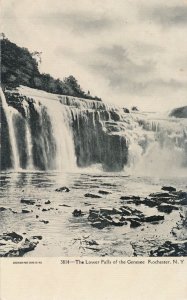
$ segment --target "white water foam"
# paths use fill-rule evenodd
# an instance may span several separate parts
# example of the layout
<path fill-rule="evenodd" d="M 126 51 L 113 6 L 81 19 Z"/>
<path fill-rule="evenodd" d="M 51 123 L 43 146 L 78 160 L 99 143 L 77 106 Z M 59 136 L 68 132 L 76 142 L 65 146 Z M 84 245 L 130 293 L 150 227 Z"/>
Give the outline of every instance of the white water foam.
<path fill-rule="evenodd" d="M 20 168 L 19 151 L 18 150 L 16 138 L 13 121 L 14 117 L 16 117 L 18 114 L 17 110 L 7 104 L 6 99 L 2 90 L 2 88 L 0 88 L 0 95 L 2 100 L 2 104 L 5 114 L 7 121 L 9 133 L 10 142 L 12 153 L 11 157 L 13 169 L 17 171 L 17 170 L 21 169 Z"/>

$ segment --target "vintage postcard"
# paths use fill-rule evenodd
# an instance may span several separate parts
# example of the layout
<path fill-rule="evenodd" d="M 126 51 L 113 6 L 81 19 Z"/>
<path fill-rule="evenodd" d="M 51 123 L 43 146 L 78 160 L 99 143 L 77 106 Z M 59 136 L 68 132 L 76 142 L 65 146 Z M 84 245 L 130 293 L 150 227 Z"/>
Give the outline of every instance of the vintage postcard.
<path fill-rule="evenodd" d="M 187 54 L 187 2 L 183 0 L 160 1 L 130 0 L 93 0 L 1 0 L 1 72 L 0 105 L 1 127 L 0 180 L 0 266 L 1 300 L 44 299 L 60 300 L 125 299 L 139 300 L 158 299 L 187 299 L 187 286 L 185 280 L 187 248 Z M 13 283 L 11 290 L 8 283 Z"/>

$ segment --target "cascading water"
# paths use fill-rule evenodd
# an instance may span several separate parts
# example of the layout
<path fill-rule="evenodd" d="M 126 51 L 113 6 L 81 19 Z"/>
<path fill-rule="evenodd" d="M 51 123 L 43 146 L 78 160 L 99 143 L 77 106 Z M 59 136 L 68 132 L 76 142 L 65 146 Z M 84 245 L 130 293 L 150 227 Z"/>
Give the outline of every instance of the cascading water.
<path fill-rule="evenodd" d="M 25 100 L 23 106 L 24 107 L 26 119 L 26 138 L 27 154 L 27 166 L 26 168 L 30 170 L 34 169 L 33 168 L 33 162 L 32 145 L 32 139 L 29 121 L 30 121 L 30 113 L 28 104 Z"/>
<path fill-rule="evenodd" d="M 15 170 L 19 170 L 20 168 L 20 164 L 19 155 L 16 138 L 14 127 L 13 118 L 18 114 L 17 110 L 7 104 L 6 99 L 2 90 L 2 88 L 0 88 L 0 94 L 2 102 L 2 106 L 4 110 L 8 125 L 9 136 L 10 138 L 10 142 L 12 153 L 11 157 L 13 169 Z"/>
<path fill-rule="evenodd" d="M 173 169 L 174 173 L 177 169 L 186 168 L 187 164 L 187 121 L 174 119 L 159 115 L 148 113 L 128 113 L 123 109 L 108 106 L 102 102 L 75 98 L 68 96 L 62 96 L 51 94 L 45 92 L 24 87 L 21 87 L 14 91 L 6 92 L 7 102 L 2 92 L 3 104 L 8 124 L 13 164 L 14 169 L 19 168 L 21 161 L 21 168 L 26 169 L 53 170 L 64 171 L 75 170 L 76 166 L 81 167 L 88 167 L 92 165 L 102 165 L 103 169 L 107 171 L 121 171 L 125 169 L 132 173 L 148 175 L 157 174 L 166 175 Z M 6 169 L 8 164 L 4 163 L 3 168 Z M 4 147 L 4 156 L 6 156 L 6 147 Z M 8 106 L 7 101 L 12 107 Z"/>
<path fill-rule="evenodd" d="M 72 133 L 70 121 L 71 119 L 71 113 L 70 108 L 64 106 L 58 101 L 52 101 L 48 99 L 44 98 L 37 98 L 36 102 L 35 107 L 41 105 L 46 108 L 46 111 L 50 119 L 51 124 L 52 128 L 52 133 L 54 138 L 56 150 L 55 153 L 55 157 L 52 157 L 53 163 L 53 167 L 55 170 L 62 171 L 74 170 L 76 167 L 76 159 L 74 150 L 74 146 Z M 42 119 L 41 108 L 37 108 L 40 113 Z"/>
<path fill-rule="evenodd" d="M 166 176 L 170 175 L 175 176 L 182 174 L 187 174 L 187 168 L 186 170 L 187 162 L 187 124 L 186 120 L 174 120 L 166 118 L 162 118 L 155 121 L 147 120 L 146 117 L 143 119 L 137 119 L 139 125 L 139 129 L 134 127 L 133 134 L 129 139 L 129 154 L 128 165 L 131 173 L 142 175 L 142 174 L 150 176 L 153 175 Z"/>

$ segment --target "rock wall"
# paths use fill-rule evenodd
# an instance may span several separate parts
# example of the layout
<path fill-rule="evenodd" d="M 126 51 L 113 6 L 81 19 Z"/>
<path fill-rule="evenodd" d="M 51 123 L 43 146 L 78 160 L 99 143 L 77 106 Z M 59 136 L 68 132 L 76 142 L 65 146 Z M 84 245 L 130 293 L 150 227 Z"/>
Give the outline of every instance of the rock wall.
<path fill-rule="evenodd" d="M 113 108 L 108 109 L 104 103 L 99 101 L 93 101 L 65 96 L 59 96 L 23 87 L 16 90 L 8 90 L 4 92 L 8 105 L 16 109 L 17 114 L 11 116 L 13 120 L 14 128 L 19 156 L 20 168 L 27 169 L 29 158 L 32 154 L 32 164 L 34 169 L 45 170 L 55 169 L 56 164 L 55 163 L 60 137 L 55 135 L 54 120 L 52 120 L 51 109 L 55 104 L 58 110 L 63 109 L 63 118 L 58 120 L 58 127 L 64 129 L 65 125 L 68 129 L 69 134 L 73 139 L 73 144 L 77 167 L 86 167 L 97 163 L 102 164 L 104 170 L 111 171 L 121 171 L 127 162 L 128 149 L 125 137 L 118 132 L 119 127 L 117 121 L 120 121 L 120 114 Z M 2 126 L 1 135 L 2 142 L 1 155 L 1 169 L 5 170 L 13 167 L 13 159 L 11 151 L 11 140 L 9 134 L 8 126 L 4 109 L 2 106 L 1 113 Z M 68 144 L 63 149 L 70 151 Z M 31 137 L 31 141 L 28 141 L 28 132 Z M 32 153 L 28 152 L 30 147 Z M 64 140 L 62 144 L 67 142 Z M 65 156 L 64 152 L 61 156 Z"/>
<path fill-rule="evenodd" d="M 1 169 L 4 170 L 17 167 L 23 169 L 46 170 L 71 171 L 77 167 L 86 167 L 96 164 L 101 164 L 104 171 L 119 171 L 123 170 L 125 165 L 136 171 L 151 172 L 155 169 L 158 173 L 158 160 L 167 174 L 172 166 L 173 170 L 187 167 L 187 124 L 186 119 L 175 118 L 171 118 L 167 116 L 148 113 L 134 112 L 129 113 L 128 109 L 120 109 L 116 107 L 108 106 L 104 103 L 100 101 L 88 100 L 67 96 L 62 96 L 41 91 L 21 86 L 15 90 L 6 90 L 3 95 L 3 100 L 1 104 L 1 145 Z M 11 129 L 9 123 L 13 124 Z"/>

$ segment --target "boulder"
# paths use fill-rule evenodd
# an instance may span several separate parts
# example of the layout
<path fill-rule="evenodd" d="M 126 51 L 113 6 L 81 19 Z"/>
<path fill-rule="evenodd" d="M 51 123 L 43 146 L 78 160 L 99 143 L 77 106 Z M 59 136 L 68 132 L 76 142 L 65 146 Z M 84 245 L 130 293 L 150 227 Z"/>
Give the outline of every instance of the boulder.
<path fill-rule="evenodd" d="M 93 208 L 89 210 L 89 216 L 90 218 L 94 218 L 98 217 L 99 213 L 99 211 L 95 209 L 94 210 Z"/>
<path fill-rule="evenodd" d="M 98 218 L 98 220 L 103 222 L 108 225 L 112 225 L 112 217 L 111 216 L 107 216 L 99 215 Z"/>
<path fill-rule="evenodd" d="M 178 210 L 178 207 L 177 207 L 173 205 L 163 203 L 161 204 L 157 207 L 158 211 L 168 213 L 170 213 L 174 210 Z"/>
<path fill-rule="evenodd" d="M 14 233 L 5 234 L 2 236 L 0 236 L 0 239 L 4 238 L 6 241 L 6 243 L 2 244 L 6 247 L 1 247 L 0 252 L 0 257 L 15 257 L 22 256 L 27 252 L 33 250 L 34 250 L 38 243 L 38 239 L 39 240 L 43 237 L 39 236 L 31 237 L 31 238 L 23 240 L 23 237 L 13 232 Z M 10 239 L 11 237 L 11 241 Z"/>
<path fill-rule="evenodd" d="M 114 215 L 115 214 L 122 214 L 123 212 L 124 211 L 120 208 L 113 208 Z"/>
<path fill-rule="evenodd" d="M 90 193 L 87 193 L 83 196 L 87 197 L 94 198 L 103 198 L 99 195 Z"/>
<path fill-rule="evenodd" d="M 177 257 L 181 256 L 186 257 L 187 255 L 187 241 L 185 240 L 183 241 L 173 241 L 175 242 L 170 241 L 166 241 L 163 245 L 159 246 L 156 250 L 152 250 L 150 253 L 150 256 L 156 257 L 160 256 L 175 257 L 173 256 Z"/>
<path fill-rule="evenodd" d="M 152 193 L 149 195 L 150 197 L 159 198 L 159 197 L 164 198 L 169 198 L 172 196 L 168 193 L 163 192 L 159 192 L 157 193 Z"/>
<path fill-rule="evenodd" d="M 122 212 L 123 215 L 127 215 L 128 216 L 132 214 L 131 210 L 123 207 L 121 208 Z"/>
<path fill-rule="evenodd" d="M 22 213 L 29 213 L 32 212 L 26 209 L 22 209 Z"/>
<path fill-rule="evenodd" d="M 180 200 L 180 204 L 183 205 L 187 205 L 187 198 L 184 198 Z"/>
<path fill-rule="evenodd" d="M 68 207 L 72 207 L 70 205 L 64 204 L 60 204 L 59 206 Z"/>
<path fill-rule="evenodd" d="M 38 243 L 38 241 L 34 241 L 26 239 L 23 245 L 21 245 L 17 250 L 13 250 L 9 251 L 10 252 L 6 254 L 8 255 L 4 255 L 9 257 L 14 256 L 22 256 L 26 253 L 30 251 L 34 250 Z"/>
<path fill-rule="evenodd" d="M 181 199 L 187 199 L 187 192 L 179 191 L 177 194 L 178 198 Z"/>
<path fill-rule="evenodd" d="M 0 208 L 0 212 L 7 210 L 5 209 L 7 208 L 1 207 Z"/>
<path fill-rule="evenodd" d="M 164 186 L 163 185 L 162 190 L 170 192 L 175 192 L 176 190 L 177 189 L 171 186 Z"/>
<path fill-rule="evenodd" d="M 122 216 L 121 219 L 121 221 L 132 221 L 130 220 L 135 221 L 141 222 L 141 218 L 140 218 L 137 216 Z"/>
<path fill-rule="evenodd" d="M 31 199 L 26 199 L 22 198 L 21 200 L 21 204 L 22 203 L 30 205 L 34 205 L 35 204 L 35 200 Z"/>
<path fill-rule="evenodd" d="M 141 223 L 139 221 L 131 219 L 130 222 L 130 226 L 131 228 L 135 228 L 141 226 Z"/>
<path fill-rule="evenodd" d="M 107 191 L 101 190 L 100 189 L 98 193 L 100 194 L 107 195 L 112 193 Z"/>
<path fill-rule="evenodd" d="M 43 224 L 48 224 L 50 222 L 46 220 L 41 220 L 39 221 L 45 223 Z"/>
<path fill-rule="evenodd" d="M 126 224 L 127 224 L 127 222 L 121 221 L 121 219 L 114 217 L 112 220 L 112 225 L 117 226 L 122 226 Z"/>
<path fill-rule="evenodd" d="M 100 213 L 106 215 L 111 215 L 119 213 L 115 210 L 117 209 L 111 208 L 101 208 L 100 211 Z"/>
<path fill-rule="evenodd" d="M 45 202 L 45 204 L 50 204 L 51 203 L 49 199 L 48 201 Z"/>
<path fill-rule="evenodd" d="M 147 222 L 155 222 L 159 221 L 164 220 L 164 216 L 160 215 L 152 215 L 154 216 L 149 216 L 142 218 L 142 221 Z"/>
<path fill-rule="evenodd" d="M 73 214 L 74 217 L 79 217 L 84 215 L 84 213 L 80 210 L 75 209 L 72 214 Z"/>
<path fill-rule="evenodd" d="M 61 187 L 54 190 L 57 192 L 70 192 L 70 189 L 67 187 Z"/>
<path fill-rule="evenodd" d="M 138 196 L 121 196 L 120 199 L 123 200 L 140 200 L 140 197 Z"/>
<path fill-rule="evenodd" d="M 158 204 L 157 203 L 155 200 L 146 198 L 142 201 L 142 204 L 144 204 L 149 207 L 154 207 Z"/>
<path fill-rule="evenodd" d="M 13 232 L 9 233 L 3 234 L 2 239 L 7 240 L 5 241 L 10 240 L 15 243 L 18 243 L 23 240 L 23 237 L 15 232 Z"/>
<path fill-rule="evenodd" d="M 34 239 L 42 240 L 42 236 L 38 235 L 36 236 L 31 237 Z"/>
<path fill-rule="evenodd" d="M 98 221 L 94 222 L 91 223 L 92 226 L 98 229 L 102 229 L 109 225 L 109 224 L 106 219 L 105 222 L 103 219 L 102 221 Z"/>

